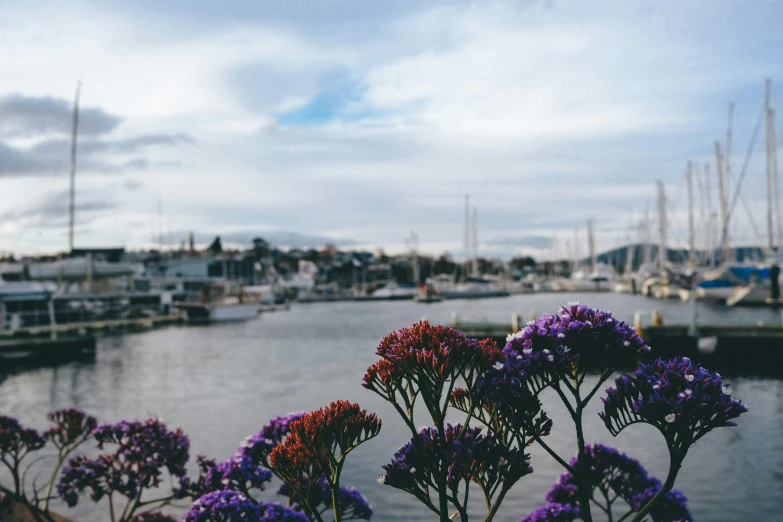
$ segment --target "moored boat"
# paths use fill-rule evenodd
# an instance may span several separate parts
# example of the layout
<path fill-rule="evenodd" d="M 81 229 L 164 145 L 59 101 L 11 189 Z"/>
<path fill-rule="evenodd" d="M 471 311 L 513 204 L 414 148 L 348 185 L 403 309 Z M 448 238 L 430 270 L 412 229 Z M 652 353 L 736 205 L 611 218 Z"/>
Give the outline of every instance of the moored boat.
<path fill-rule="evenodd" d="M 260 300 L 255 296 L 245 293 L 241 284 L 233 281 L 211 281 L 203 283 L 187 283 L 189 292 L 188 297 L 185 301 L 179 302 L 175 305 L 186 313 L 188 322 L 193 323 L 205 323 L 249 320 L 258 316 Z"/>

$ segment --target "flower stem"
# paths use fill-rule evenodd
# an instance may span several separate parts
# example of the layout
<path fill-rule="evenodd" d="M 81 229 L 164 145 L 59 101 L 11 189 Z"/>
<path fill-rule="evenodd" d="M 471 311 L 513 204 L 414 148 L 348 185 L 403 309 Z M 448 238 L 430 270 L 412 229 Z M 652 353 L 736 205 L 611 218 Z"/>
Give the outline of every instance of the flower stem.
<path fill-rule="evenodd" d="M 663 486 L 641 510 L 634 517 L 630 522 L 641 522 L 645 516 L 660 498 L 672 489 L 683 460 L 674 449 L 670 449 L 670 465 L 668 474 L 665 482 Z"/>
<path fill-rule="evenodd" d="M 587 463 L 585 456 L 585 442 L 583 430 L 582 419 L 583 407 L 579 392 L 579 386 L 577 385 L 575 394 L 576 404 L 575 415 L 573 416 L 576 428 L 577 442 L 578 446 L 577 469 L 578 472 L 576 476 L 578 483 L 578 488 L 581 512 L 582 519 L 586 522 L 592 522 L 592 517 L 590 509 L 590 497 L 589 490 L 591 486 L 587 479 L 586 467 Z"/>

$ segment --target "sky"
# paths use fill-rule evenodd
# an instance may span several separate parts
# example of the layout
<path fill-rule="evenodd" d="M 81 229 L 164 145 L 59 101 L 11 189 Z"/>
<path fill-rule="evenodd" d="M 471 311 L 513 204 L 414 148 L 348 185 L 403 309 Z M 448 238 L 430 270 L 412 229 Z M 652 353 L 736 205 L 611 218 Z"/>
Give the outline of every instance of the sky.
<path fill-rule="evenodd" d="M 40 254 L 68 249 L 68 203 L 71 114 L 77 82 L 81 82 L 78 143 L 75 247 L 175 248 L 192 230 L 201 245 L 220 235 L 225 245 L 247 246 L 259 235 L 282 247 L 319 247 L 329 241 L 341 247 L 399 252 L 410 247 L 415 233 L 419 251 L 462 258 L 466 193 L 477 213 L 478 255 L 495 257 L 587 255 L 586 221 L 593 218 L 598 250 L 641 239 L 640 219 L 655 208 L 655 180 L 666 183 L 670 245 L 687 241 L 685 170 L 689 160 L 699 167 L 695 190 L 698 244 L 708 241 L 705 164 L 710 164 L 711 193 L 716 199 L 714 141 L 726 142 L 729 103 L 735 103 L 731 163 L 736 184 L 763 104 L 765 78 L 772 78 L 772 102 L 783 114 L 783 3 L 774 0 L 734 1 L 433 1 L 293 0 L 285 1 L 0 1 L 0 253 Z M 731 232 L 736 244 L 766 241 L 763 125 L 750 158 Z"/>

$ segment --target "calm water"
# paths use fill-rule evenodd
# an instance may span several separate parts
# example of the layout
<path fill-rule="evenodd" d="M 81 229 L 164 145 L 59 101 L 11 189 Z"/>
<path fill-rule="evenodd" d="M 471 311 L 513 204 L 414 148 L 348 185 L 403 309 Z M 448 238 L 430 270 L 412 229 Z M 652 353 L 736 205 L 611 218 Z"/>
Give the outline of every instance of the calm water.
<path fill-rule="evenodd" d="M 453 310 L 463 319 L 509 321 L 512 311 L 523 314 L 552 312 L 567 301 L 577 299 L 586 304 L 612 310 L 617 317 L 630 321 L 637 310 L 661 309 L 667 322 L 686 322 L 690 316 L 689 305 L 651 301 L 639 296 L 542 294 L 478 301 L 454 301 L 426 305 L 404 302 L 353 303 L 317 303 L 294 306 L 289 312 L 270 313 L 248 323 L 199 327 L 176 327 L 99 341 L 97 361 L 29 371 L 9 376 L 0 386 L 0 412 L 17 416 L 25 423 L 42 429 L 47 411 L 68 406 L 83 408 L 105 422 L 158 415 L 172 427 L 182 427 L 191 438 L 192 452 L 226 459 L 246 435 L 258 431 L 269 418 L 286 412 L 314 409 L 337 399 L 349 399 L 380 415 L 385 422 L 381 435 L 355 451 L 348 463 L 344 483 L 361 488 L 376 509 L 375 521 L 421 521 L 434 518 L 406 494 L 375 483 L 381 467 L 409 437 L 393 409 L 360 385 L 365 369 L 376 360 L 374 349 L 383 335 L 425 317 L 434 322 L 448 322 Z M 783 510 L 783 381 L 735 377 L 732 381 L 736 396 L 748 404 L 751 411 L 740 420 L 740 427 L 713 431 L 692 449 L 676 484 L 689 497 L 689 505 L 697 521 L 776 521 Z M 668 457 L 661 436 L 649 426 L 633 426 L 613 440 L 596 415 L 590 415 L 586 431 L 588 440 L 613 444 L 634 456 L 661 479 L 665 478 Z M 520 481 L 509 494 L 496 521 L 516 521 L 543 502 L 544 496 L 561 470 L 548 455 L 533 450 L 534 473 Z M 699 307 L 699 316 L 702 321 L 780 322 L 778 312 Z M 550 396 L 544 396 L 544 406 L 556 421 L 549 443 L 568 457 L 576 451 L 572 426 Z M 104 521 L 103 511 L 85 504 L 69 512 L 85 521 Z"/>

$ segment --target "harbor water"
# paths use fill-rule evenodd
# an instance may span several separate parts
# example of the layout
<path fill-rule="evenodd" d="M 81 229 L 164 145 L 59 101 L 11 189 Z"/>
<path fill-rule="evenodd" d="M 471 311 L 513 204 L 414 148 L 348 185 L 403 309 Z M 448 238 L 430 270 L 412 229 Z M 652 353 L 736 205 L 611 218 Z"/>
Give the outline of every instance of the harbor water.
<path fill-rule="evenodd" d="M 653 301 L 637 296 L 609 294 L 535 294 L 474 301 L 448 301 L 426 305 L 409 302 L 348 302 L 298 304 L 285 312 L 262 314 L 258 319 L 242 323 L 193 327 L 179 326 L 99 340 L 96 361 L 27 370 L 7 375 L 0 386 L 0 411 L 36 428 L 46 427 L 45 413 L 58 408 L 75 406 L 97 416 L 100 422 L 159 416 L 171 427 L 181 427 L 190 437 L 192 458 L 199 453 L 220 459 L 230 456 L 243 438 L 259 430 L 270 418 L 288 412 L 315 409 L 338 399 L 349 399 L 380 415 L 384 423 L 380 436 L 359 448 L 350 456 L 342 483 L 360 488 L 376 510 L 373 521 L 431 521 L 434 516 L 409 495 L 375 482 L 383 466 L 410 436 L 392 408 L 360 385 L 365 369 L 376 360 L 375 349 L 382 336 L 425 317 L 433 323 L 448 323 L 454 311 L 460 319 L 509 322 L 514 311 L 523 317 L 556 311 L 560 305 L 573 300 L 613 311 L 616 317 L 631 322 L 635 311 L 643 311 L 648 319 L 652 308 L 658 308 L 667 323 L 689 323 L 691 315 L 690 305 L 676 301 Z M 687 497 L 696 521 L 715 522 L 780 520 L 783 512 L 783 380 L 738 376 L 730 377 L 735 395 L 751 408 L 739 421 L 739 427 L 716 430 L 697 443 L 688 455 L 676 485 Z M 600 401 L 595 400 L 586 428 L 587 440 L 614 445 L 641 461 L 655 477 L 665 478 L 668 460 L 665 444 L 659 433 L 649 426 L 633 425 L 614 440 L 596 415 Z M 496 521 L 517 521 L 545 501 L 544 496 L 562 470 L 548 455 L 532 447 L 533 474 L 522 479 L 508 495 Z M 735 310 L 698 304 L 698 320 L 704 323 L 734 322 L 780 324 L 779 310 Z M 549 443 L 569 459 L 576 451 L 573 426 L 554 396 L 544 395 L 544 407 L 555 420 Z M 105 521 L 105 506 L 96 509 L 86 496 L 74 510 L 61 510 L 84 522 Z M 473 492 L 473 505 L 478 515 L 483 503 L 477 490 Z M 264 493 L 272 500 L 276 486 Z M 172 508 L 172 513 L 181 513 L 182 506 Z"/>

